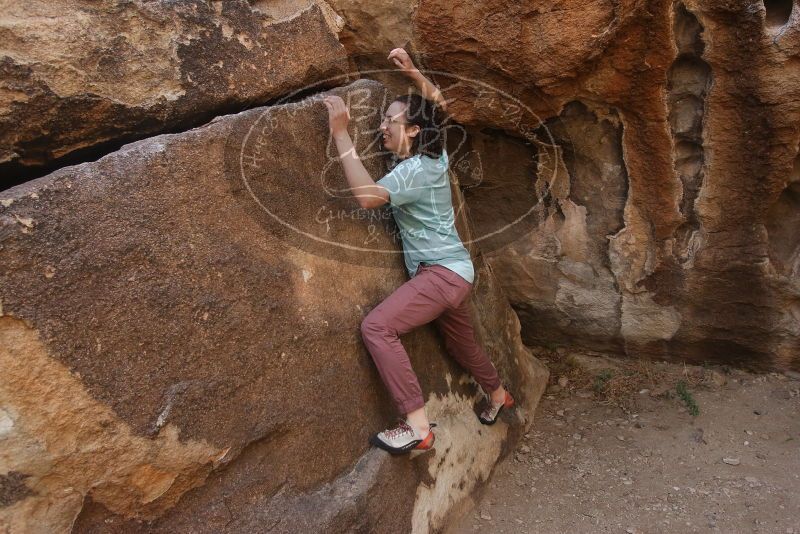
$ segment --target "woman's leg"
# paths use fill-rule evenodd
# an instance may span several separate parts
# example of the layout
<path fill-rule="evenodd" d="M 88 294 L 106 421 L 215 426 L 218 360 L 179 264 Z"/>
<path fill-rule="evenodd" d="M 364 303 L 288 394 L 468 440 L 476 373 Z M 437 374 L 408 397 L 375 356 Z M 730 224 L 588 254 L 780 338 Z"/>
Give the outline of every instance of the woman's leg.
<path fill-rule="evenodd" d="M 494 404 L 500 404 L 505 398 L 505 391 L 498 373 L 487 354 L 475 339 L 470 309 L 471 300 L 468 293 L 461 303 L 457 307 L 447 310 L 438 317 L 436 322 L 445 339 L 445 343 L 448 353 L 465 369 L 475 378 L 486 394 L 490 396 Z"/>
<path fill-rule="evenodd" d="M 408 417 L 409 423 L 416 427 L 424 436 L 428 431 L 428 422 L 424 410 L 424 400 L 417 377 L 413 370 L 408 356 L 398 336 L 430 322 L 443 313 L 453 302 L 455 287 L 447 283 L 428 268 L 423 268 L 411 279 L 398 288 L 367 315 L 361 325 L 362 337 L 391 396 L 398 411 Z"/>

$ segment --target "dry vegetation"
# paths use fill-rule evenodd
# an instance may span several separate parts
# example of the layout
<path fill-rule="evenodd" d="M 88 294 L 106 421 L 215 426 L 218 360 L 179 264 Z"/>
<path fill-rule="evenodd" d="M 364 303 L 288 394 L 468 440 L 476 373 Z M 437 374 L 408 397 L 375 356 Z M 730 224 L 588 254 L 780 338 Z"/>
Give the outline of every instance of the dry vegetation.
<path fill-rule="evenodd" d="M 556 396 L 571 395 L 594 399 L 604 404 L 621 407 L 624 411 L 634 411 L 637 407 L 637 399 L 645 393 L 653 397 L 678 397 L 682 399 L 691 413 L 696 407 L 691 391 L 698 388 L 724 384 L 730 371 L 727 367 L 714 367 L 680 366 L 680 372 L 674 372 L 675 366 L 655 361 L 610 359 L 597 354 L 567 352 L 562 350 L 537 349 L 537 354 L 545 363 L 551 371 L 547 394 Z"/>

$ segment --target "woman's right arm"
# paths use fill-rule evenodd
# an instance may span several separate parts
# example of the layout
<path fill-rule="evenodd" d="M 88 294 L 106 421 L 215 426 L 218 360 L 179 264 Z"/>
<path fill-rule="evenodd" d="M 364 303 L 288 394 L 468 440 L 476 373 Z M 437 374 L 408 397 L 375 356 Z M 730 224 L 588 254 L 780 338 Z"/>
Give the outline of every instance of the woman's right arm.
<path fill-rule="evenodd" d="M 418 70 L 414 65 L 408 53 L 402 48 L 394 48 L 386 59 L 392 59 L 404 74 L 413 80 L 423 97 L 436 103 L 443 111 L 447 111 L 447 103 L 439 88 L 435 85 Z"/>

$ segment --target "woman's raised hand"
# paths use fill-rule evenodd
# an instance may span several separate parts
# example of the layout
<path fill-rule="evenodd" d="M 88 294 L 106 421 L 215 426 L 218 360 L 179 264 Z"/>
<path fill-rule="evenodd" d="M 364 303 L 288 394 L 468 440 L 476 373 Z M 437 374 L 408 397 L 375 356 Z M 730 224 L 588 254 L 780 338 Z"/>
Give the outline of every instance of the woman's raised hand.
<path fill-rule="evenodd" d="M 389 53 L 388 58 L 394 62 L 405 75 L 409 76 L 426 99 L 436 102 L 443 110 L 447 110 L 447 102 L 438 87 L 433 83 L 415 67 L 408 53 L 402 48 L 395 48 Z"/>
<path fill-rule="evenodd" d="M 414 65 L 407 51 L 402 48 L 394 48 L 388 55 L 387 59 L 392 60 L 399 69 L 405 74 L 415 74 L 418 70 Z"/>
<path fill-rule="evenodd" d="M 328 110 L 330 131 L 333 136 L 343 133 L 347 133 L 347 128 L 350 117 L 349 111 L 345 103 L 341 97 L 334 95 L 327 95 L 322 99 Z"/>

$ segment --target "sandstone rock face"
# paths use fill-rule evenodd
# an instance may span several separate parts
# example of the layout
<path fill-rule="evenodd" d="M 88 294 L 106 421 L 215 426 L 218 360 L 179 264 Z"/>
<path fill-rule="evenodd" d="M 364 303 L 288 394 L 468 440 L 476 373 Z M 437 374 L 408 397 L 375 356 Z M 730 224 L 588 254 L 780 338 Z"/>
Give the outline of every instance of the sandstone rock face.
<path fill-rule="evenodd" d="M 481 340 L 520 400 L 517 424 L 482 428 L 471 411 L 479 389 L 447 356 L 433 327 L 404 337 L 438 431 L 436 452 L 400 461 L 367 447 L 367 437 L 395 415 L 359 333 L 360 320 L 407 276 L 388 210 L 358 210 L 327 137 L 327 116 L 318 97 L 217 118 L 199 129 L 141 140 L 92 163 L 71 167 L 0 193 L 0 526 L 12 532 L 436 531 L 529 424 L 547 374 L 521 342 L 622 351 L 637 357 L 720 362 L 757 368 L 800 369 L 800 15 L 793 1 L 655 0 L 509 2 L 314 0 L 203 2 L 0 2 L 0 168 L 5 176 L 90 151 L 115 150 L 121 142 L 203 123 L 216 115 L 349 82 L 344 73 L 354 64 L 373 79 L 334 90 L 350 102 L 355 143 L 374 178 L 387 171 L 375 130 L 391 89 L 401 92 L 409 85 L 384 58 L 390 48 L 405 45 L 443 88 L 454 122 L 447 127 L 453 174 L 459 232 L 475 258 L 477 277 L 472 299 Z"/>
<path fill-rule="evenodd" d="M 360 68 L 394 69 L 394 64 L 384 61 L 392 48 L 409 46 L 413 51 L 414 42 L 411 29 L 413 18 L 418 2 L 413 0 L 343 0 L 330 0 L 329 4 L 345 22 L 339 36 L 349 55 Z"/>
<path fill-rule="evenodd" d="M 400 250 L 385 212 L 357 209 L 328 138 L 327 113 L 318 95 L 297 103 L 245 111 L 180 134 L 162 135 L 128 145 L 98 161 L 67 168 L 4 192 L 0 204 L 0 474 L 3 488 L 0 525 L 9 532 L 180 532 L 331 531 L 427 532 L 441 528 L 446 513 L 488 475 L 495 462 L 529 425 L 548 373 L 520 342 L 519 324 L 489 266 L 476 258 L 476 281 L 472 296 L 478 333 L 501 374 L 519 396 L 517 423 L 482 427 L 472 410 L 480 389 L 444 352 L 444 344 L 432 326 L 403 337 L 427 397 L 428 414 L 439 425 L 435 452 L 399 460 L 368 446 L 368 435 L 390 423 L 395 413 L 360 336 L 359 325 L 366 313 L 406 279 Z M 376 81 L 362 81 L 331 91 L 351 101 L 353 137 L 369 171 L 375 178 L 386 171 L 385 159 L 376 152 L 375 129 L 387 103 L 387 91 Z M 465 212 L 459 211 L 459 232 L 469 238 Z"/>
<path fill-rule="evenodd" d="M 452 100 L 448 110 L 466 129 L 462 173 L 477 235 L 487 235 L 521 213 L 532 212 L 522 225 L 484 252 L 521 318 L 525 342 L 623 350 L 634 356 L 731 363 L 756 368 L 800 368 L 800 208 L 797 200 L 800 158 L 800 12 L 791 1 L 680 1 L 610 2 L 549 1 L 528 5 L 437 0 L 407 4 L 414 50 Z M 378 39 L 360 44 L 367 51 L 378 47 Z"/>
<path fill-rule="evenodd" d="M 169 1 L 99 2 L 76 0 L 18 2 L 0 1 L 0 160 L 5 186 L 26 168 L 44 165 L 67 155 L 118 146 L 120 142 L 168 131 L 174 131 L 204 122 L 216 115 L 259 105 L 316 81 L 349 72 L 345 50 L 336 37 L 344 22 L 324 1 L 296 0 L 279 2 L 215 1 Z M 341 79 L 329 82 L 330 86 L 347 83 Z"/>

